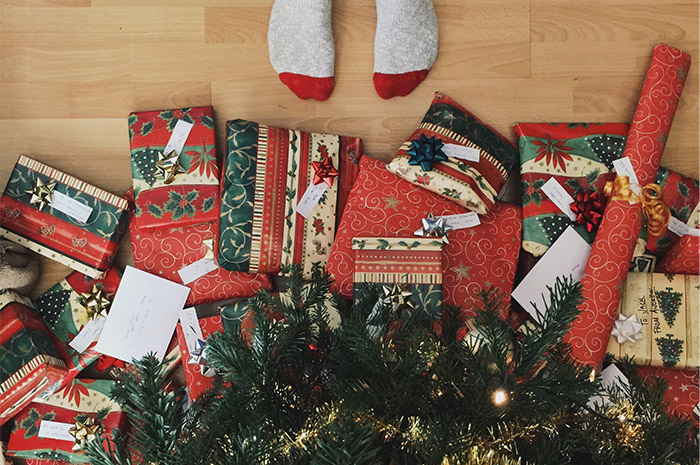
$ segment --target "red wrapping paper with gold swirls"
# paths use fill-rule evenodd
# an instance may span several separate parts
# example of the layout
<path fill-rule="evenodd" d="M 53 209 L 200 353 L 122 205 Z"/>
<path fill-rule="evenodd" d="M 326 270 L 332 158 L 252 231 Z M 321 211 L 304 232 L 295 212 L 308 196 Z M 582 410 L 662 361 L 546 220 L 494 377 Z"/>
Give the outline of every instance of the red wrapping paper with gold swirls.
<path fill-rule="evenodd" d="M 421 219 L 432 213 L 437 216 L 468 213 L 467 209 L 437 194 L 417 187 L 387 170 L 383 162 L 364 156 L 360 162 L 360 172 L 349 196 L 345 210 L 337 230 L 336 239 L 331 252 L 327 269 L 335 277 L 334 288 L 349 299 L 353 296 L 353 274 L 356 265 L 351 243 L 354 237 L 411 237 L 416 229 L 421 228 Z M 520 247 L 522 218 L 521 208 L 501 202 L 497 202 L 487 214 L 479 217 L 481 224 L 471 228 L 448 231 L 449 243 L 443 244 L 443 304 L 461 306 L 467 314 L 474 314 L 475 307 L 481 303 L 479 291 L 492 286 L 505 295 L 507 304 L 513 284 Z"/>
<path fill-rule="evenodd" d="M 657 272 L 667 273 L 700 274 L 700 237 L 688 234 L 683 236 L 669 251 L 667 254 L 657 266 Z"/>
<path fill-rule="evenodd" d="M 626 278 L 636 242 L 642 226 L 641 204 L 610 199 L 607 204 L 581 283 L 583 287 L 583 302 L 579 307 L 581 312 L 566 337 L 573 350 L 573 356 L 581 363 L 599 366 L 604 357 L 621 298 L 622 287 Z M 623 156 L 629 158 L 640 185 L 644 185 L 653 182 L 660 163 L 668 133 L 679 101 L 690 64 L 690 55 L 665 44 L 659 44 L 654 48 L 651 62 L 632 123 Z"/>

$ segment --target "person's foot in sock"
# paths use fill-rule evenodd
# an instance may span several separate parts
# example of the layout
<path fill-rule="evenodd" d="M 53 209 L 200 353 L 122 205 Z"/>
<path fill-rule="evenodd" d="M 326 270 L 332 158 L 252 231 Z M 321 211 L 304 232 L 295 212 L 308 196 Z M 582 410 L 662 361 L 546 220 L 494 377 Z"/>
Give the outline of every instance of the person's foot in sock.
<path fill-rule="evenodd" d="M 275 0 L 271 12 L 268 33 L 269 56 L 273 68 L 278 72 L 280 80 L 286 85 L 301 99 L 311 98 L 321 101 L 327 100 L 334 88 L 334 44 L 331 26 L 331 0 Z"/>
<path fill-rule="evenodd" d="M 437 57 L 438 49 L 438 28 L 436 14 L 431 0 L 376 0 L 377 20 L 374 49 L 375 62 L 373 79 L 376 91 L 384 99 L 407 95 L 424 80 Z"/>

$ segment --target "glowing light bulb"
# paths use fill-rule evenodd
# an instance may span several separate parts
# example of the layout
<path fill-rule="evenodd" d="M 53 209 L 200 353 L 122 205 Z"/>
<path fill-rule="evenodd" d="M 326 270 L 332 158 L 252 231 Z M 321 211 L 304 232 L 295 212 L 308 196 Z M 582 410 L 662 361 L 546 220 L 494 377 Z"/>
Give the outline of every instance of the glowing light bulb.
<path fill-rule="evenodd" d="M 508 395 L 504 389 L 500 388 L 498 388 L 493 392 L 492 399 L 493 403 L 497 406 L 501 406 L 505 404 L 508 400 Z"/>
<path fill-rule="evenodd" d="M 596 370 L 594 369 L 592 369 L 590 374 L 589 379 L 590 382 L 594 382 L 596 378 Z"/>
<path fill-rule="evenodd" d="M 618 418 L 620 422 L 625 422 L 626 420 L 626 416 L 624 414 L 620 414 Z"/>

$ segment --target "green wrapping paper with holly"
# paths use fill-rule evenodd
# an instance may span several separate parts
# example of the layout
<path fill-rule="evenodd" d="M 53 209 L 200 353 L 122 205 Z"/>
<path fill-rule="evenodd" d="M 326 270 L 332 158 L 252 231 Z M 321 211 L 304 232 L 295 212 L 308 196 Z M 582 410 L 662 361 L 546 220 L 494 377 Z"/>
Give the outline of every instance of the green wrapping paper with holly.
<path fill-rule="evenodd" d="M 20 156 L 11 173 L 5 189 L 0 199 L 0 237 L 4 237 L 46 257 L 96 279 L 102 277 L 110 267 L 123 234 L 127 229 L 129 218 L 126 200 L 25 156 Z"/>
<path fill-rule="evenodd" d="M 128 116 L 131 153 L 132 176 L 135 201 L 135 213 L 132 220 L 134 228 L 148 228 L 175 227 L 217 221 L 219 206 L 218 186 L 219 182 L 219 166 L 217 162 L 213 112 L 212 106 L 160 111 L 134 112 Z"/>
<path fill-rule="evenodd" d="M 38 396 L 49 396 L 71 377 L 51 334 L 34 310 L 30 299 L 8 290 L 1 290 L 0 295 L 0 425 L 6 422 L 17 412 Z"/>
<path fill-rule="evenodd" d="M 541 256 L 568 226 L 572 226 L 589 243 L 593 243 L 606 201 L 603 191 L 606 182 L 615 178 L 613 162 L 621 157 L 626 141 L 629 125 L 620 123 L 520 123 L 513 127 L 519 138 L 521 165 L 521 179 L 523 210 L 523 249 L 536 257 Z M 698 181 L 660 166 L 654 182 L 661 187 L 661 200 L 670 210 L 672 216 L 684 223 L 688 223 L 700 200 L 700 191 Z M 632 261 L 632 271 L 651 272 L 655 270 L 655 265 L 681 237 L 670 230 L 659 236 L 648 238 L 646 227 L 642 228 Z M 562 202 L 571 208 L 569 215 L 548 194 L 547 183 L 558 183 L 573 202 Z"/>
<path fill-rule="evenodd" d="M 105 440 L 112 440 L 113 429 L 119 429 L 123 434 L 128 426 L 127 417 L 110 397 L 110 392 L 116 381 L 103 380 L 75 379 L 61 390 L 57 392 L 41 403 L 32 403 L 15 417 L 15 425 L 8 444 L 8 455 L 20 458 L 54 460 L 76 464 L 89 463 L 83 449 L 86 442 L 92 439 L 98 430 Z"/>
<path fill-rule="evenodd" d="M 660 167 L 657 173 L 655 181 L 661 188 L 661 201 L 669 208 L 671 216 L 693 229 L 698 228 L 698 211 L 700 207 L 700 181 L 664 168 Z M 634 252 L 631 271 L 643 272 L 662 271 L 656 266 L 671 250 L 677 244 L 681 241 L 681 237 L 669 228 L 662 235 L 649 237 L 647 228 L 642 228 Z"/>
<path fill-rule="evenodd" d="M 87 328 L 90 322 L 106 316 L 113 296 L 116 292 L 121 278 L 119 272 L 112 267 L 102 280 L 94 280 L 77 272 L 72 273 L 60 281 L 35 300 L 35 306 L 36 310 L 59 342 L 58 346 L 67 365 L 68 371 L 74 376 L 99 358 L 101 354 L 92 349 L 98 339 L 80 333 Z"/>

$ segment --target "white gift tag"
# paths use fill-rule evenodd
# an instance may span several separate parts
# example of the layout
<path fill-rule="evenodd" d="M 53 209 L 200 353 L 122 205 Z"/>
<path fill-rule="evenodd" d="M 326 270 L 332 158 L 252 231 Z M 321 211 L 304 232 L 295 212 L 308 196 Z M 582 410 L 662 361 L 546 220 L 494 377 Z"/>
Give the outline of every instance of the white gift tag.
<path fill-rule="evenodd" d="M 183 284 L 188 284 L 197 279 L 217 269 L 219 267 L 214 259 L 204 258 L 184 267 L 178 271 Z"/>
<path fill-rule="evenodd" d="M 696 237 L 700 237 L 700 229 L 696 228 L 693 228 L 689 227 L 686 233 L 688 235 L 690 235 Z"/>
<path fill-rule="evenodd" d="M 671 215 L 670 221 L 668 225 L 668 230 L 681 237 L 687 234 L 689 234 L 690 230 L 690 226 L 678 219 L 672 216 Z"/>
<path fill-rule="evenodd" d="M 464 229 L 474 227 L 479 225 L 480 221 L 477 212 L 468 212 L 470 213 L 443 216 L 441 217 L 445 220 L 445 224 L 452 227 L 453 230 Z"/>
<path fill-rule="evenodd" d="M 197 349 L 197 340 L 204 340 L 199 321 L 197 317 L 195 306 L 183 309 L 179 313 L 179 319 L 182 327 L 185 340 L 189 353 Z"/>
<path fill-rule="evenodd" d="M 38 432 L 38 437 L 42 438 L 58 440 L 69 441 L 73 442 L 75 438 L 68 431 L 75 425 L 68 423 L 58 422 L 46 420 L 41 420 Z"/>
<path fill-rule="evenodd" d="M 629 380 L 619 369 L 616 365 L 611 364 L 600 373 L 601 379 L 601 389 L 609 389 L 616 385 L 623 390 L 629 387 Z M 609 395 L 604 391 L 599 394 L 590 397 L 587 404 L 588 408 L 594 408 L 597 406 L 607 406 L 610 402 Z"/>
<path fill-rule="evenodd" d="M 181 153 L 192 128 L 193 128 L 193 124 L 182 120 L 178 120 L 174 128 L 170 138 L 163 152 L 166 155 L 174 150 L 179 156 Z"/>
<path fill-rule="evenodd" d="M 93 208 L 78 201 L 60 192 L 55 191 L 53 194 L 52 199 L 51 207 L 81 222 L 86 223 L 93 211 Z"/>
<path fill-rule="evenodd" d="M 641 191 L 638 179 L 635 173 L 630 160 L 628 157 L 624 157 L 613 161 L 613 166 L 618 176 L 628 176 L 631 185 L 630 187 L 633 192 L 638 195 L 641 195 Z M 629 202 L 632 203 L 637 203 L 635 202 Z"/>
<path fill-rule="evenodd" d="M 318 184 L 311 184 L 306 190 L 296 208 L 296 212 L 306 218 L 310 215 L 316 205 L 329 186 L 325 182 Z"/>
<path fill-rule="evenodd" d="M 480 151 L 477 149 L 456 144 L 446 143 L 442 148 L 443 153 L 447 156 L 461 159 L 474 162 L 478 162 L 480 158 Z"/>
<path fill-rule="evenodd" d="M 693 409 L 693 413 L 697 416 L 700 416 L 700 401 Z"/>
<path fill-rule="evenodd" d="M 85 352 L 92 343 L 97 340 L 103 328 L 107 318 L 100 316 L 95 319 L 88 321 L 75 337 L 70 341 L 69 346 L 76 350 L 79 354 Z"/>
<path fill-rule="evenodd" d="M 576 215 L 571 209 L 570 204 L 574 202 L 574 200 L 555 178 L 552 177 L 543 185 L 541 189 L 557 207 L 573 221 L 576 219 Z"/>

